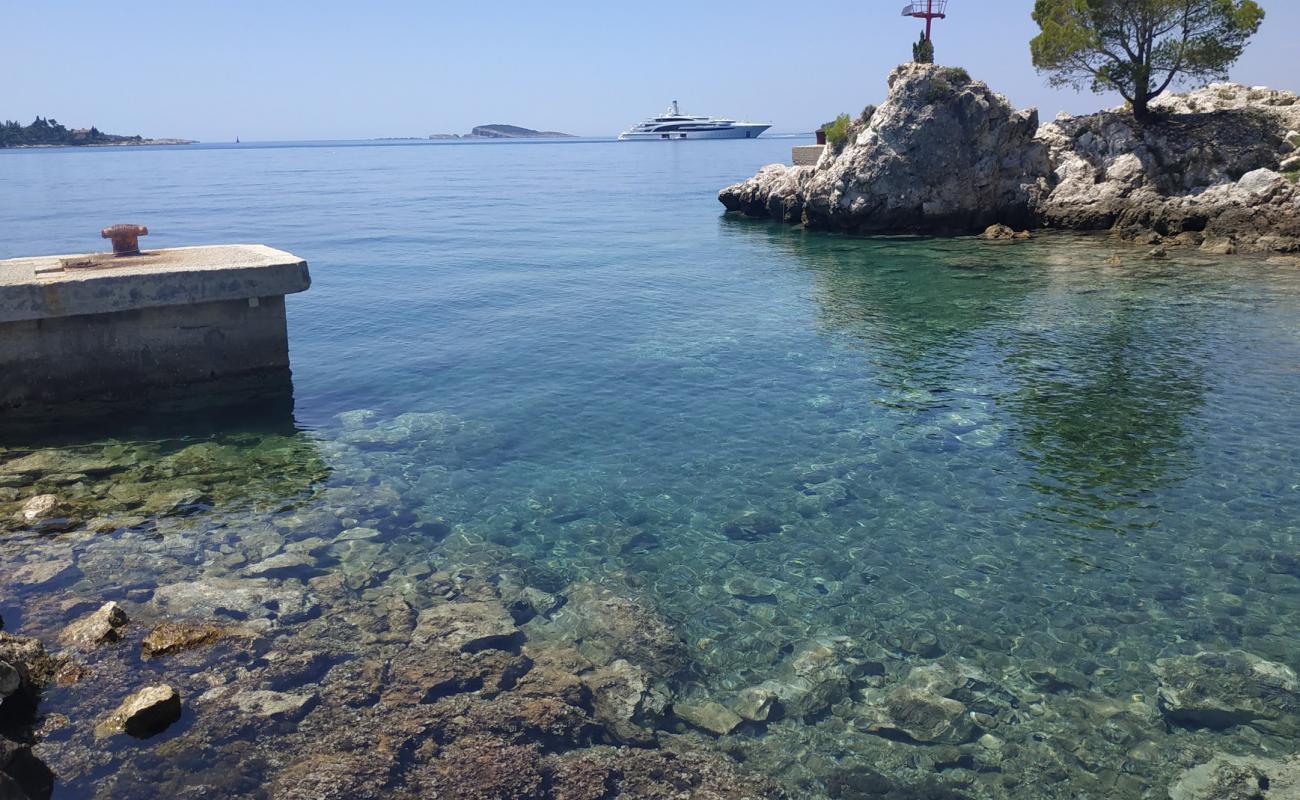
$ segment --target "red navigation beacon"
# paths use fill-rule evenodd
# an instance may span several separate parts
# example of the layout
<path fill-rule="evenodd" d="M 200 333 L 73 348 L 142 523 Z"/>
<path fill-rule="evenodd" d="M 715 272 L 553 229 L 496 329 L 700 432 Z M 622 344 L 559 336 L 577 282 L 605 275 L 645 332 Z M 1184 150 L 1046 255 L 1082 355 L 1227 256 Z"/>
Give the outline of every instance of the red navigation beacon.
<path fill-rule="evenodd" d="M 903 8 L 902 15 L 926 20 L 925 37 L 927 41 L 931 40 L 931 31 L 933 19 L 945 19 L 949 0 L 915 0 Z"/>

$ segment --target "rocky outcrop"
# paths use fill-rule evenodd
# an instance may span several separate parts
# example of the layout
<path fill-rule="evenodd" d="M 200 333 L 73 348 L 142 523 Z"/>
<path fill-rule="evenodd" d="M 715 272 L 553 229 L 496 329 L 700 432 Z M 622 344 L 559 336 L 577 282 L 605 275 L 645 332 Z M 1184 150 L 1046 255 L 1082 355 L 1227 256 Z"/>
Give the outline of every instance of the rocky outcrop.
<path fill-rule="evenodd" d="M 49 798 L 53 787 L 53 774 L 30 750 L 35 738 L 36 711 L 42 688 L 52 679 L 57 667 L 38 640 L 0 632 L 0 798 L 19 800 L 26 798 Z"/>
<path fill-rule="evenodd" d="M 1149 244 L 1194 245 L 1212 253 L 1300 251 L 1300 99 L 1293 93 L 1218 84 L 1187 94 L 1166 94 L 1152 103 L 1163 116 L 1142 125 L 1122 109 L 1078 117 L 1063 115 L 1038 129 L 1035 111 L 1014 112 L 1004 99 L 961 71 L 926 65 L 906 65 L 890 75 L 888 100 L 853 126 L 846 144 L 828 147 L 815 167 L 767 166 L 750 180 L 724 189 L 718 197 L 728 210 L 814 228 L 860 233 L 977 232 L 991 225 L 1089 230 L 1116 229 Z M 1011 238 L 1003 228 L 993 228 L 992 239 Z"/>
<path fill-rule="evenodd" d="M 1038 138 L 1049 146 L 1055 171 L 1054 189 L 1037 208 L 1040 224 L 1057 228 L 1142 230 L 1170 237 L 1186 234 L 1183 240 L 1218 252 L 1300 250 L 1300 198 L 1293 179 L 1281 174 L 1284 164 L 1300 170 L 1289 134 L 1300 125 L 1300 107 L 1294 94 L 1251 89 L 1227 84 L 1218 84 L 1186 95 L 1166 95 L 1153 104 L 1166 116 L 1141 126 L 1129 114 L 1114 111 L 1079 117 L 1062 116 L 1041 128 Z"/>
<path fill-rule="evenodd" d="M 976 232 L 998 222 L 1023 228 L 1032 218 L 1031 209 L 1047 190 L 1051 169 L 1044 144 L 1034 139 L 1039 124 L 1036 110 L 1015 111 L 1007 100 L 961 70 L 930 65 L 910 64 L 897 68 L 889 78 L 889 94 L 884 103 L 853 126 L 843 147 L 828 146 L 815 167 L 768 166 L 751 180 L 723 190 L 719 199 L 729 210 L 804 224 L 811 228 L 856 232 Z"/>

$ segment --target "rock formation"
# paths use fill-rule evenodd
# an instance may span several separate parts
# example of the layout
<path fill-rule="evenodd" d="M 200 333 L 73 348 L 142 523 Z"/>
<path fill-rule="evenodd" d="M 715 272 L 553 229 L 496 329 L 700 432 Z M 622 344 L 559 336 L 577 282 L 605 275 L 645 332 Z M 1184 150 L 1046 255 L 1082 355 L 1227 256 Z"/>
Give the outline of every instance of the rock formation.
<path fill-rule="evenodd" d="M 1085 230 L 1115 229 L 1152 244 L 1194 245 L 1215 253 L 1300 251 L 1300 100 L 1293 93 L 1218 84 L 1184 95 L 1166 94 L 1152 103 L 1164 116 L 1144 125 L 1120 109 L 1076 118 L 1064 115 L 1038 129 L 1035 110 L 1014 112 L 1005 99 L 958 69 L 906 64 L 890 75 L 888 100 L 856 123 L 840 148 L 829 145 L 813 167 L 767 166 L 750 180 L 724 189 L 718 197 L 728 210 L 823 229 L 855 233 L 978 232 L 993 224 Z"/>
<path fill-rule="evenodd" d="M 47 655 L 42 644 L 37 640 L 0 632 L 0 799 L 49 798 L 53 787 L 53 774 L 31 751 L 35 738 L 36 711 L 42 688 L 52 680 L 58 664 Z"/>
<path fill-rule="evenodd" d="M 1041 128 L 1038 138 L 1049 146 L 1056 176 L 1054 188 L 1038 208 L 1039 223 L 1051 227 L 1090 230 L 1114 228 L 1147 231 L 1174 238 L 1185 233 L 1184 241 L 1218 252 L 1300 250 L 1300 197 L 1293 179 L 1278 172 L 1285 166 L 1300 170 L 1296 157 L 1300 137 L 1290 142 L 1291 135 L 1300 125 L 1300 105 L 1295 94 L 1218 84 L 1184 95 L 1164 95 L 1152 104 L 1167 115 L 1152 125 L 1138 125 L 1129 114 L 1111 111 L 1080 117 L 1063 116 Z"/>
<path fill-rule="evenodd" d="M 1034 139 L 1039 124 L 1035 110 L 1016 112 L 1005 99 L 961 70 L 909 63 L 890 75 L 887 101 L 855 123 L 841 149 L 828 145 L 816 166 L 787 168 L 779 165 L 768 166 L 751 180 L 723 190 L 719 198 L 729 210 L 803 223 L 808 227 L 862 233 L 880 232 L 977 231 L 997 222 L 1022 228 L 1031 220 L 1031 209 L 1047 188 L 1051 169 L 1044 144 Z"/>

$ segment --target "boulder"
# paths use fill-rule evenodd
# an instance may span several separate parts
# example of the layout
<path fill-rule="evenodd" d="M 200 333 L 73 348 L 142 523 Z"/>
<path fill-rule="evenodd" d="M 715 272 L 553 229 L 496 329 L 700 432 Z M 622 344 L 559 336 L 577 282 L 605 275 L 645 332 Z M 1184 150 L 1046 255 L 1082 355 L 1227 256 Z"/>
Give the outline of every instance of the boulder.
<path fill-rule="evenodd" d="M 995 241 L 1020 240 L 1031 238 L 1031 234 L 1027 231 L 1017 231 L 1010 227 L 1002 224 L 995 224 L 990 226 L 982 233 L 980 237 L 986 240 Z"/>
<path fill-rule="evenodd" d="M 144 688 L 124 700 L 116 710 L 95 727 L 96 738 L 102 738 L 122 733 L 138 738 L 147 738 L 161 732 L 181 717 L 181 698 L 174 688 L 165 685 Z"/>
<path fill-rule="evenodd" d="M 1034 139 L 1039 123 L 1036 110 L 1015 111 L 1005 99 L 961 70 L 925 64 L 899 66 L 890 76 L 888 97 L 865 122 L 856 123 L 841 150 L 828 145 L 816 167 L 767 167 L 751 180 L 723 190 L 718 197 L 729 211 L 802 223 L 807 227 L 852 232 L 978 232 L 995 223 L 1028 225 L 1034 203 L 1046 192 L 1052 171 L 1045 146 Z"/>
<path fill-rule="evenodd" d="M 1292 668 L 1239 650 L 1222 652 L 1202 652 L 1192 656 L 1177 656 L 1158 660 L 1153 668 L 1159 684 L 1157 699 L 1160 710 L 1169 721 L 1192 726 L 1220 729 L 1241 725 L 1249 725 L 1277 735 L 1300 736 L 1300 681 Z"/>
<path fill-rule="evenodd" d="M 1262 168 L 1248 172 L 1237 181 L 1237 188 L 1253 195 L 1267 194 L 1283 185 L 1284 180 L 1280 174 L 1270 169 Z"/>
<path fill-rule="evenodd" d="M 44 494 L 32 497 L 25 502 L 20 510 L 20 514 L 24 522 L 31 525 L 46 519 L 57 516 L 61 503 L 57 496 L 52 494 Z"/>
<path fill-rule="evenodd" d="M 109 601 L 93 612 L 77 620 L 64 628 L 59 637 L 60 643 L 65 646 L 88 650 L 104 643 L 116 642 L 121 638 L 123 630 L 129 621 L 126 613 L 115 601 Z"/>

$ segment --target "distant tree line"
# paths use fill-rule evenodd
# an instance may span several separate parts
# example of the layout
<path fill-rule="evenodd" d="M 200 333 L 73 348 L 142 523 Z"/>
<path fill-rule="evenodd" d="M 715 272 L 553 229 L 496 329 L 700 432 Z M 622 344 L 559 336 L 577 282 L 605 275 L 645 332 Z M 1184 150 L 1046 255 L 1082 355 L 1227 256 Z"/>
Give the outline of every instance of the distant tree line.
<path fill-rule="evenodd" d="M 25 126 L 15 121 L 6 121 L 0 125 L 0 148 L 29 145 L 81 145 L 130 141 L 143 141 L 141 136 L 130 137 L 104 134 L 95 127 L 70 130 L 55 120 L 38 117 L 30 124 Z"/>

